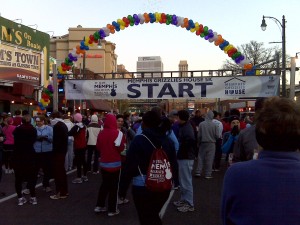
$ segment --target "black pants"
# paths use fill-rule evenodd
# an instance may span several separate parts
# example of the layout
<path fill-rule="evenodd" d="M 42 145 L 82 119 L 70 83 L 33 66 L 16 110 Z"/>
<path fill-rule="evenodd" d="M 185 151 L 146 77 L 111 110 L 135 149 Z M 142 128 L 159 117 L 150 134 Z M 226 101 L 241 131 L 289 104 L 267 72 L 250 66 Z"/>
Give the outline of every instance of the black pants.
<path fill-rule="evenodd" d="M 30 193 L 31 197 L 35 197 L 35 187 L 36 173 L 36 169 L 30 165 L 26 168 L 26 167 L 21 168 L 21 167 L 14 168 L 15 180 L 15 187 L 18 198 L 21 198 L 22 196 L 22 186 L 23 182 L 27 181 L 27 186 L 30 191 Z"/>
<path fill-rule="evenodd" d="M 41 168 L 43 172 L 43 179 L 42 184 L 43 182 L 43 187 L 49 187 L 49 180 L 53 177 L 52 174 L 52 170 L 53 156 L 52 152 L 44 152 L 42 153 L 37 153 L 36 156 L 37 161 L 37 165 L 36 169 L 37 169 L 36 173 L 37 175 L 40 168 Z M 37 177 L 36 180 L 37 182 Z"/>
<path fill-rule="evenodd" d="M 56 188 L 56 192 L 57 194 L 60 193 L 60 195 L 64 196 L 68 194 L 68 185 L 66 171 L 64 166 L 65 164 L 65 157 L 66 153 L 54 153 L 53 158 L 53 172 L 55 183 Z"/>
<path fill-rule="evenodd" d="M 134 202 L 139 218 L 140 224 L 143 225 L 159 225 L 163 224 L 159 216 L 159 213 L 161 209 L 169 197 L 170 191 L 158 192 L 152 192 L 146 189 L 146 187 L 132 186 L 132 193 Z"/>
<path fill-rule="evenodd" d="M 87 174 L 87 168 L 86 153 L 86 149 L 75 149 L 74 152 L 75 158 L 75 162 L 77 169 L 77 177 L 80 178 L 81 178 L 82 174 L 81 168 L 83 167 L 83 176 L 86 176 Z"/>
<path fill-rule="evenodd" d="M 98 163 L 99 158 L 99 154 L 98 150 L 97 150 L 95 145 L 88 145 L 87 163 L 87 171 L 91 171 L 91 168 L 93 172 L 97 172 L 99 169 L 99 161 Z M 94 160 L 93 165 L 93 170 L 91 166 L 92 157 L 94 154 L 93 162 Z"/>
<path fill-rule="evenodd" d="M 12 165 L 11 160 L 12 162 L 12 157 L 13 153 L 14 145 L 10 144 L 4 144 L 3 149 L 3 164 L 5 165 L 5 169 L 12 169 Z"/>
<path fill-rule="evenodd" d="M 105 170 L 101 169 L 102 179 L 102 183 L 99 190 L 98 195 L 97 203 L 96 205 L 100 207 L 105 207 L 106 200 L 108 197 L 108 212 L 116 212 L 117 208 L 117 201 L 118 189 L 120 173 L 120 170 L 113 172 L 109 172 Z"/>
<path fill-rule="evenodd" d="M 216 147 L 215 156 L 214 160 L 213 169 L 218 169 L 219 171 L 221 162 L 222 154 L 221 146 L 222 144 L 222 139 L 218 139 L 216 142 Z"/>

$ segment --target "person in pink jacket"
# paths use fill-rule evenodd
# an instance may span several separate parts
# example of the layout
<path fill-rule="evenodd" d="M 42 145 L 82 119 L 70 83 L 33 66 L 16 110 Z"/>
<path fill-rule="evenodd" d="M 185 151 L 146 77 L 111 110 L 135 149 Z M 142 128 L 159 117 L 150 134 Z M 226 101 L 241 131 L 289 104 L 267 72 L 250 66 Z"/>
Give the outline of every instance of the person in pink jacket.
<path fill-rule="evenodd" d="M 14 172 L 12 167 L 11 162 L 14 146 L 14 140 L 13 131 L 15 130 L 16 126 L 13 125 L 13 121 L 14 122 L 12 117 L 8 117 L 5 121 L 5 125 L 2 130 L 6 138 L 6 139 L 3 144 L 4 162 L 5 168 L 5 172 L 6 174 L 10 174 Z"/>

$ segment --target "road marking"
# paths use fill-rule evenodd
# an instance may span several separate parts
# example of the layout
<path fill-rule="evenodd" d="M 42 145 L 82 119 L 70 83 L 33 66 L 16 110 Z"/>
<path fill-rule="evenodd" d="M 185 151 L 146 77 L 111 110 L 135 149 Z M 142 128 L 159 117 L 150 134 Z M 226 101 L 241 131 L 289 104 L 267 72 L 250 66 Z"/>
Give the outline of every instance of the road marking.
<path fill-rule="evenodd" d="M 162 219 L 166 211 L 167 207 L 169 204 L 169 203 L 173 196 L 174 192 L 174 190 L 171 190 L 168 200 L 166 201 L 159 214 L 159 217 Z"/>
<path fill-rule="evenodd" d="M 0 200 L 0 204 L 11 199 L 18 196 L 17 195 L 16 193 L 13 194 L 8 196 L 1 199 Z M 76 171 L 76 169 L 72 169 L 74 170 L 69 171 L 66 173 L 67 175 L 72 173 Z M 41 187 L 42 186 L 42 182 L 38 184 L 37 184 L 35 188 Z M 50 183 L 54 181 L 54 179 L 50 179 L 49 181 Z"/>

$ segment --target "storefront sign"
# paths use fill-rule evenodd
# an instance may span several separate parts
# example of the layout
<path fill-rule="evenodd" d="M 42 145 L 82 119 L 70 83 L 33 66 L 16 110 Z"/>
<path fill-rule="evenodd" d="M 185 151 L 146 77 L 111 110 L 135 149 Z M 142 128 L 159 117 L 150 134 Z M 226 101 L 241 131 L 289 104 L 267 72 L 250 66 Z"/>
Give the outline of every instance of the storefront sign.
<path fill-rule="evenodd" d="M 1 79 L 4 80 L 23 82 L 32 84 L 39 85 L 40 76 L 41 72 L 41 53 L 23 49 L 1 43 L 0 48 L 0 69 Z"/>
<path fill-rule="evenodd" d="M 204 77 L 162 78 L 121 79 L 91 80 L 65 80 L 65 88 L 66 98 L 71 100 L 72 99 L 178 99 L 217 98 L 224 98 L 257 97 L 266 97 L 278 95 L 278 91 L 280 76 L 276 75 L 271 75 L 269 76 L 262 76 L 212 77 Z"/>

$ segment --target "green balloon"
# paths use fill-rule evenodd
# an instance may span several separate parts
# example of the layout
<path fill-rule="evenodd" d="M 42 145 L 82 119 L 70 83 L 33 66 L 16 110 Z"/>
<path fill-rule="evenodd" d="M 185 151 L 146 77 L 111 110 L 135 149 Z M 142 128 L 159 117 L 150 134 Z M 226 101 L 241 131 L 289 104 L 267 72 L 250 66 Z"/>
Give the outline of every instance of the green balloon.
<path fill-rule="evenodd" d="M 95 40 L 97 41 L 100 37 L 99 33 L 97 32 L 95 32 L 94 35 L 93 35 Z"/>

